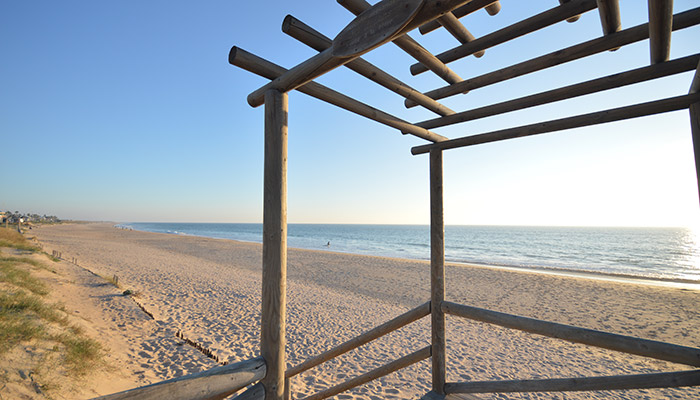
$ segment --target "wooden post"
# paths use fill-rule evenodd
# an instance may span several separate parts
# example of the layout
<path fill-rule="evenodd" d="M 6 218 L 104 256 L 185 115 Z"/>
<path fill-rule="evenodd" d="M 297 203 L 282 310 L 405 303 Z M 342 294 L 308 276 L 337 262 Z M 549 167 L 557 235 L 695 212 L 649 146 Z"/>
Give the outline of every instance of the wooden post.
<path fill-rule="evenodd" d="M 445 297 L 444 264 L 444 225 L 443 202 L 443 163 L 441 150 L 430 150 L 430 191 L 431 225 L 430 229 L 431 247 L 431 289 L 432 371 L 432 391 L 444 395 L 444 389 L 446 372 L 445 315 L 441 308 Z"/>
<path fill-rule="evenodd" d="M 265 391 L 265 400 L 284 400 L 286 299 L 287 229 L 286 215 L 287 211 L 287 189 L 286 185 L 287 165 L 287 131 L 288 95 L 273 89 L 265 92 L 264 98 L 265 110 L 264 177 L 263 246 L 261 338 L 261 354 L 266 363 L 267 373 L 262 381 Z"/>
<path fill-rule="evenodd" d="M 651 63 L 654 64 L 663 62 L 668 60 L 670 55 L 670 50 L 672 30 L 673 12 L 673 0 L 648 0 L 649 23 L 650 53 Z"/>
<path fill-rule="evenodd" d="M 690 116 L 692 140 L 694 148 L 694 154 L 696 170 L 696 174 L 698 185 L 699 199 L 700 197 L 700 101 L 694 103 L 689 106 L 689 112 Z M 689 93 L 692 94 L 700 92 L 700 64 L 698 64 L 694 78 L 691 85 Z"/>

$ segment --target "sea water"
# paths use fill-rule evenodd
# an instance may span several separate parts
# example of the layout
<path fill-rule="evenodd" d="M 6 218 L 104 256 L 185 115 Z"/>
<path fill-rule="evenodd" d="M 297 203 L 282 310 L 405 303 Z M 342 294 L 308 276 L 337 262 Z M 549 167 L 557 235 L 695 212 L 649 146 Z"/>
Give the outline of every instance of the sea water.
<path fill-rule="evenodd" d="M 445 226 L 445 256 L 447 261 L 548 271 L 569 271 L 700 283 L 700 234 L 688 228 L 533 227 L 511 226 Z M 429 260 L 430 255 L 430 243 L 429 226 L 421 225 L 288 224 L 288 247 L 411 259 Z M 123 223 L 117 226 L 145 231 L 228 239 L 260 243 L 262 239 L 262 225 L 231 223 L 142 223 Z"/>

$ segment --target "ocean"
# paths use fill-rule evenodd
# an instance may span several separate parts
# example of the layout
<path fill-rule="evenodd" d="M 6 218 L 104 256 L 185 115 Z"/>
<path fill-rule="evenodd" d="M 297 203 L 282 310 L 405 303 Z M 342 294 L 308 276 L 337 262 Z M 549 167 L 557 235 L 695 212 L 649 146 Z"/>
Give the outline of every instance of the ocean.
<path fill-rule="evenodd" d="M 446 260 L 452 262 L 528 269 L 537 271 L 587 273 L 617 277 L 645 278 L 654 280 L 700 284 L 700 233 L 687 228 L 535 227 L 509 226 L 446 226 L 445 241 Z M 288 224 L 288 247 L 410 259 L 430 260 L 429 226 L 424 225 Z M 118 227 L 144 231 L 227 239 L 262 243 L 262 224 L 216 223 L 136 223 L 119 223 Z"/>

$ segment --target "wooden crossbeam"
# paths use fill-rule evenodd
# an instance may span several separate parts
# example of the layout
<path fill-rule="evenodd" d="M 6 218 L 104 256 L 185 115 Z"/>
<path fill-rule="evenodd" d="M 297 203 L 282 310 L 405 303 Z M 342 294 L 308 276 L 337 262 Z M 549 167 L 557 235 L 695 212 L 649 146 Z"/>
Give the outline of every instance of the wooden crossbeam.
<path fill-rule="evenodd" d="M 401 35 L 393 39 L 393 43 L 424 65 L 448 83 L 458 83 L 463 79 L 433 55 L 426 49 L 410 37 L 406 35 Z M 364 0 L 338 0 L 338 3 L 354 14 L 358 16 L 372 7 L 371 5 Z"/>
<path fill-rule="evenodd" d="M 559 6 L 526 19 L 484 36 L 466 44 L 461 45 L 441 53 L 436 56 L 439 60 L 445 63 L 449 63 L 463 58 L 480 51 L 487 49 L 560 22 L 577 15 L 587 12 L 596 8 L 596 0 L 573 0 Z M 423 65 L 419 63 L 411 65 L 410 70 L 411 74 L 416 75 L 429 70 Z"/>
<path fill-rule="evenodd" d="M 635 27 L 623 30 L 619 32 L 585 42 L 526 61 L 464 81 L 424 93 L 435 100 L 440 99 L 514 78 L 579 59 L 643 40 L 648 38 L 649 33 L 648 24 L 642 24 Z M 673 19 L 673 29 L 677 30 L 700 24 L 700 8 L 696 8 L 675 15 Z M 405 103 L 406 107 L 415 107 L 415 103 L 407 100 Z"/>
<path fill-rule="evenodd" d="M 565 20 L 570 23 L 571 23 L 575 22 L 579 20 L 581 15 L 580 14 L 567 19 Z M 569 2 L 572 0 L 559 0 L 560 5 L 561 4 L 564 4 Z"/>
<path fill-rule="evenodd" d="M 432 99 L 382 70 L 361 58 L 358 58 L 344 65 L 348 68 L 398 94 L 407 99 L 411 99 L 420 105 L 440 115 L 450 115 L 456 112 Z M 282 27 L 282 31 L 319 52 L 326 50 L 332 46 L 332 40 L 289 14 L 284 20 Z"/>
<path fill-rule="evenodd" d="M 454 37 L 461 43 L 464 44 L 474 41 L 475 39 L 474 35 L 463 25 L 460 22 L 457 18 L 453 13 L 446 13 L 446 14 L 438 18 L 438 22 Z M 482 57 L 486 51 L 482 51 L 476 52 L 473 55 L 478 58 Z"/>
<path fill-rule="evenodd" d="M 672 372 L 613 376 L 564 378 L 531 380 L 478 381 L 458 383 L 447 383 L 445 387 L 446 393 L 493 393 L 516 392 L 558 392 L 612 390 L 664 388 L 695 386 L 700 385 L 700 370 L 690 370 Z"/>
<path fill-rule="evenodd" d="M 485 7 L 486 10 L 489 15 L 493 16 L 497 15 L 500 11 L 501 9 L 501 5 L 499 1 L 497 1 Z"/>
<path fill-rule="evenodd" d="M 673 0 L 648 0 L 649 24 L 650 50 L 650 56 L 652 64 L 663 62 L 669 60 L 670 52 L 673 16 Z"/>
<path fill-rule="evenodd" d="M 674 111 L 688 108 L 692 104 L 700 101 L 700 92 L 671 98 L 586 114 L 511 128 L 480 134 L 453 139 L 431 145 L 417 146 L 410 149 L 413 155 L 428 153 L 433 149 L 451 149 L 523 137 L 605 123 Z"/>
<path fill-rule="evenodd" d="M 434 142 L 446 140 L 446 138 L 424 128 L 420 128 L 401 119 L 344 95 L 315 82 L 310 82 L 297 88 L 298 91 L 388 126 L 398 129 L 403 132 Z M 229 63 L 268 79 L 274 79 L 288 71 L 282 67 L 237 47 L 233 47 L 229 54 Z"/>
<path fill-rule="evenodd" d="M 457 8 L 452 12 L 457 18 L 461 18 L 465 16 L 475 12 L 492 4 L 497 1 L 491 0 L 472 0 L 472 1 L 462 6 Z M 424 24 L 419 27 L 419 32 L 424 35 L 435 30 L 439 29 L 442 25 L 436 20 Z"/>
<path fill-rule="evenodd" d="M 617 32 L 621 29 L 621 20 L 619 4 L 619 0 L 597 0 L 599 14 L 600 16 L 603 33 L 607 35 Z"/>
<path fill-rule="evenodd" d="M 465 122 L 550 103 L 573 98 L 629 85 L 693 70 L 700 61 L 700 53 L 663 63 L 640 68 L 551 90 L 458 113 L 446 117 L 438 118 L 416 123 L 417 126 L 429 129 Z"/>

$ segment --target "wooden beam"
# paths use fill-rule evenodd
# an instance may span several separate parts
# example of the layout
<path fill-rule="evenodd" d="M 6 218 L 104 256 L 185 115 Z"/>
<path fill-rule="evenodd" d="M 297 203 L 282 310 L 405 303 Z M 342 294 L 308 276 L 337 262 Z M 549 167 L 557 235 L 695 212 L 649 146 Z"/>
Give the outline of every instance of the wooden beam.
<path fill-rule="evenodd" d="M 580 14 L 573 17 L 566 19 L 567 22 L 571 23 L 575 22 L 579 20 L 581 15 Z M 559 0 L 559 3 L 562 4 L 570 2 L 572 0 Z"/>
<path fill-rule="evenodd" d="M 433 149 L 451 149 L 523 137 L 605 123 L 651 115 L 684 109 L 690 105 L 700 100 L 700 93 L 696 93 L 655 101 L 565 118 L 516 127 L 448 140 L 430 145 L 417 146 L 410 149 L 413 155 L 428 153 Z"/>
<path fill-rule="evenodd" d="M 694 366 L 700 366 L 700 349 L 616 334 L 545 321 L 473 307 L 458 304 L 445 301 L 442 309 L 449 314 L 522 331 L 588 345 L 671 362 Z"/>
<path fill-rule="evenodd" d="M 475 12 L 497 1 L 493 0 L 472 0 L 472 1 L 464 5 L 457 8 L 452 12 L 457 18 L 461 18 L 465 16 Z M 435 30 L 440 28 L 441 24 L 435 20 L 424 24 L 419 27 L 420 33 L 424 35 Z"/>
<path fill-rule="evenodd" d="M 351 98 L 326 87 L 315 82 L 310 82 L 296 89 L 301 92 L 367 118 L 407 133 L 434 142 L 448 139 L 424 128 L 417 127 L 406 121 Z M 234 46 L 229 53 L 229 63 L 268 79 L 274 79 L 288 71 L 282 67 Z"/>
<path fill-rule="evenodd" d="M 371 80 L 396 93 L 407 99 L 411 99 L 420 105 L 440 115 L 447 115 L 454 114 L 454 111 L 432 99 L 361 58 L 357 58 L 344 66 Z M 284 20 L 282 27 L 282 31 L 287 34 L 310 47 L 320 52 L 332 47 L 332 40 L 291 15 L 287 15 Z"/>
<path fill-rule="evenodd" d="M 464 27 L 453 13 L 446 13 L 446 14 L 438 18 L 438 22 L 454 37 L 461 43 L 465 44 L 475 40 L 474 35 L 465 27 Z M 479 58 L 483 56 L 485 52 L 483 50 L 473 54 L 475 57 Z"/>
<path fill-rule="evenodd" d="M 410 55 L 448 83 L 457 83 L 463 79 L 443 63 L 409 36 L 400 35 L 392 39 L 393 43 Z M 338 0 L 338 3 L 354 14 L 359 18 L 364 12 L 373 8 L 371 5 L 364 0 Z"/>
<path fill-rule="evenodd" d="M 700 198 L 700 102 L 695 102 L 689 106 L 689 112 L 691 127 L 691 132 L 694 151 L 694 155 L 696 170 L 696 177 L 698 186 L 699 200 Z M 688 94 L 696 94 L 700 93 L 700 64 L 699 62 Z"/>
<path fill-rule="evenodd" d="M 439 394 L 444 394 L 444 386 L 446 378 L 446 352 L 445 317 L 442 306 L 445 296 L 445 275 L 444 234 L 443 187 L 443 169 L 442 150 L 431 150 L 430 155 L 430 207 L 431 223 L 430 227 L 431 249 L 431 273 L 430 277 L 431 287 L 431 337 L 432 359 L 432 391 Z"/>
<path fill-rule="evenodd" d="M 516 392 L 558 392 L 581 391 L 616 390 L 683 387 L 700 385 L 700 370 L 690 370 L 672 372 L 615 376 L 593 377 L 562 378 L 552 379 L 530 380 L 481 381 L 458 383 L 448 383 L 445 390 L 449 393 L 493 393 Z"/>
<path fill-rule="evenodd" d="M 501 5 L 499 1 L 497 1 L 484 8 L 488 11 L 486 12 L 490 15 L 493 16 L 497 15 L 500 11 L 501 9 Z"/>
<path fill-rule="evenodd" d="M 426 302 L 420 306 L 368 331 L 316 356 L 309 359 L 298 365 L 287 370 L 286 376 L 290 378 L 314 367 L 320 364 L 361 346 L 369 342 L 401 328 L 430 314 L 430 302 Z"/>
<path fill-rule="evenodd" d="M 509 41 L 565 20 L 572 17 L 589 11 L 595 9 L 597 5 L 595 0 L 572 0 L 572 1 L 536 15 L 511 25 L 463 45 L 461 45 L 437 55 L 437 58 L 444 63 L 449 63 L 468 56 L 475 53 Z M 411 74 L 416 75 L 429 70 L 423 65 L 419 63 L 411 65 L 410 70 Z"/>
<path fill-rule="evenodd" d="M 430 357 L 430 346 L 424 348 L 383 366 L 362 375 L 330 388 L 305 398 L 302 400 L 321 400 L 338 394 L 371 381 L 382 377 L 396 371 L 421 361 Z"/>
<path fill-rule="evenodd" d="M 440 99 L 514 78 L 596 54 L 646 39 L 649 35 L 648 24 L 643 24 L 616 33 L 579 44 L 554 52 L 467 80 L 424 93 L 434 99 Z M 683 29 L 700 23 L 700 8 L 696 8 L 674 15 L 673 30 Z M 414 107 L 416 104 L 406 99 L 405 103 L 406 107 Z"/>
<path fill-rule="evenodd" d="M 159 399 L 186 400 L 201 400 L 227 397 L 246 386 L 263 378 L 267 372 L 264 360 L 259 357 L 254 359 L 218 367 L 205 371 L 179 377 L 137 388 L 96 398 L 95 400 L 152 400 Z"/>
<path fill-rule="evenodd" d="M 700 53 L 679 59 L 636 69 L 556 89 L 466 111 L 442 118 L 437 118 L 417 123 L 416 125 L 429 129 L 470 121 L 536 106 L 573 98 L 602 91 L 694 70 L 700 61 Z"/>
<path fill-rule="evenodd" d="M 648 0 L 649 24 L 650 50 L 650 56 L 652 64 L 663 62 L 669 60 L 670 52 L 673 16 L 673 0 Z"/>
<path fill-rule="evenodd" d="M 604 35 L 608 35 L 617 32 L 621 29 L 621 21 L 619 4 L 618 0 L 597 0 L 599 14 Z"/>
<path fill-rule="evenodd" d="M 234 398 L 234 400 L 264 400 L 265 396 L 265 389 L 261 383 L 258 383 L 247 389 L 242 393 Z"/>
<path fill-rule="evenodd" d="M 261 336 L 260 340 L 261 354 L 267 365 L 267 375 L 262 381 L 265 391 L 265 400 L 283 400 L 284 396 L 286 313 L 287 230 L 287 139 L 288 95 L 272 88 L 265 93 L 264 181 L 262 273 L 262 297 Z"/>

